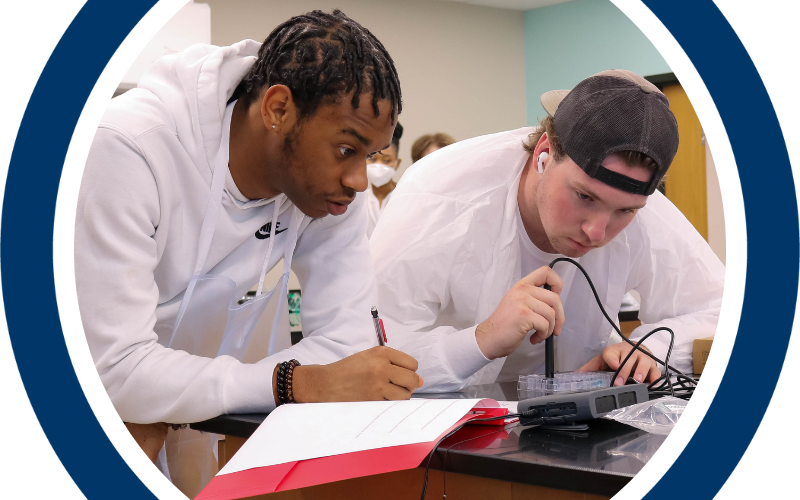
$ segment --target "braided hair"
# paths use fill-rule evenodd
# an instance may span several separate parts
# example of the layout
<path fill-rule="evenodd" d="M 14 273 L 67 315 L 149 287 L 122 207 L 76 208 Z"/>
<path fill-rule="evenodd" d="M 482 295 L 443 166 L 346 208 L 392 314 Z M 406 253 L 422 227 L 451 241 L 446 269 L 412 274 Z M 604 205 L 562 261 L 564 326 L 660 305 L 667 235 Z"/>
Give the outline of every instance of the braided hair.
<path fill-rule="evenodd" d="M 338 102 L 341 97 L 353 91 L 352 106 L 358 109 L 361 93 L 372 94 L 372 105 L 375 117 L 380 115 L 378 103 L 382 99 L 389 99 L 392 105 L 391 112 L 394 116 L 402 111 L 401 91 L 398 76 L 392 59 L 380 41 L 369 31 L 337 9 L 329 14 L 318 10 L 294 17 L 275 28 L 261 46 L 256 62 L 237 88 L 231 100 L 242 99 L 248 106 L 257 100 L 262 88 L 280 84 L 285 85 L 290 89 L 301 120 L 312 116 L 323 102 Z"/>

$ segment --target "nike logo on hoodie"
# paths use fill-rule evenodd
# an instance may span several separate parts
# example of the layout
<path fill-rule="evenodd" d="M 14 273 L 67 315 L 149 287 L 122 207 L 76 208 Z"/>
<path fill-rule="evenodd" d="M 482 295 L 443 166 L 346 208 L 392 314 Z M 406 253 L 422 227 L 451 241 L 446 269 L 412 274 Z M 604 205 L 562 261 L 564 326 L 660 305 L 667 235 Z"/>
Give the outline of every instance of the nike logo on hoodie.
<path fill-rule="evenodd" d="M 268 222 L 260 228 L 255 233 L 255 237 L 259 239 L 267 239 L 270 237 L 271 229 L 271 222 Z M 279 234 L 287 230 L 289 228 L 279 229 L 280 222 L 276 222 L 276 228 L 275 235 Z"/>

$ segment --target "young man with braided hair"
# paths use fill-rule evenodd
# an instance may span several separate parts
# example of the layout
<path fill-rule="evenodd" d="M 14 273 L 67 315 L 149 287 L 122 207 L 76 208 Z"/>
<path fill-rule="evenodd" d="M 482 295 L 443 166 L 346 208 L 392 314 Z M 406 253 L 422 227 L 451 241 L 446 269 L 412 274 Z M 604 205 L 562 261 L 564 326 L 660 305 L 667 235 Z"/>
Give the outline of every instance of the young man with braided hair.
<path fill-rule="evenodd" d="M 381 43 L 370 32 L 340 12 L 313 12 L 283 22 L 260 44 L 249 39 L 225 48 L 199 45 L 157 61 L 144 75 L 136 88 L 113 100 L 100 124 L 87 161 L 78 204 L 75 257 L 78 299 L 87 339 L 99 374 L 121 418 L 141 436 L 156 436 L 146 448 L 153 460 L 159 452 L 168 424 L 194 423 L 225 413 L 264 412 L 288 402 L 407 399 L 421 383 L 413 357 L 378 344 L 369 312 L 375 303 L 363 201 L 356 193 L 367 189 L 366 160 L 389 145 L 402 106 L 400 86 L 393 61 Z M 276 332 L 287 307 L 286 282 L 290 266 L 302 284 L 304 340 L 293 346 Z M 254 337 L 253 330 L 267 304 L 278 310 L 270 338 Z M 265 273 L 284 259 L 284 276 L 278 284 L 263 282 Z M 172 479 L 177 483 L 180 475 L 166 441 Z M 257 285 L 257 296 L 246 303 L 236 302 Z M 197 493 L 198 484 L 181 487 L 190 497 Z"/>
<path fill-rule="evenodd" d="M 541 97 L 548 116 L 537 129 L 526 128 L 462 141 L 415 163 L 405 174 L 370 241 L 378 285 L 379 305 L 395 346 L 417 358 L 424 391 L 455 391 L 468 385 L 518 380 L 518 376 L 545 372 L 544 339 L 555 334 L 555 370 L 616 370 L 631 350 L 608 325 L 584 276 L 568 263 L 548 264 L 561 256 L 576 258 L 591 277 L 606 312 L 615 316 L 626 291 L 637 290 L 642 299 L 639 317 L 643 323 L 630 337 L 637 340 L 658 327 L 668 327 L 676 334 L 669 364 L 691 374 L 692 339 L 714 335 L 719 314 L 724 280 L 724 267 L 692 225 L 656 188 L 670 165 L 678 147 L 678 129 L 666 97 L 651 83 L 629 71 L 612 70 L 589 77 L 570 91 L 553 91 Z M 646 354 L 636 351 L 620 370 L 616 385 L 624 384 L 629 376 L 640 382 L 660 378 L 660 367 Z M 664 329 L 642 343 L 658 358 L 664 361 L 672 339 Z"/>

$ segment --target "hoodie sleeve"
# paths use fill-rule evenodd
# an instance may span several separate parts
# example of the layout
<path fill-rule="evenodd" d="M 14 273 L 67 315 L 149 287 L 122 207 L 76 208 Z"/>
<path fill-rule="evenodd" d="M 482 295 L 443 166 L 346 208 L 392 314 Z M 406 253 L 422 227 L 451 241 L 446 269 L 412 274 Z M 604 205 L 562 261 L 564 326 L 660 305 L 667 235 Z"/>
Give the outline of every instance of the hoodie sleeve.
<path fill-rule="evenodd" d="M 674 331 L 675 341 L 669 364 L 686 374 L 692 374 L 692 354 L 693 340 L 714 335 L 719 317 L 724 284 L 725 268 L 703 238 L 673 204 L 658 192 L 650 197 L 647 207 L 640 212 L 641 222 L 637 231 L 638 249 L 632 256 L 632 272 L 629 277 L 628 288 L 637 290 L 642 298 L 639 316 L 643 324 L 631 333 L 631 340 L 636 340 L 657 327 L 667 327 Z M 670 343 L 669 332 L 658 332 L 643 342 L 657 358 L 664 360 Z"/>
<path fill-rule="evenodd" d="M 387 330 L 390 345 L 411 355 L 419 362 L 418 374 L 424 379 L 423 392 L 448 392 L 460 390 L 470 384 L 476 372 L 490 362 L 479 349 L 475 335 L 475 310 L 484 275 L 483 236 L 475 227 L 487 227 L 481 211 L 467 203 L 450 197 L 426 193 L 396 193 L 383 214 L 370 243 L 375 268 L 381 311 Z"/>
<path fill-rule="evenodd" d="M 135 423 L 182 423 L 200 421 L 225 413 L 269 410 L 274 407 L 271 365 L 243 364 L 231 357 L 205 358 L 162 347 L 154 330 L 159 292 L 153 275 L 160 252 L 154 236 L 160 220 L 160 202 L 156 180 L 135 140 L 124 132 L 108 126 L 101 126 L 96 135 L 87 160 L 78 202 L 75 233 L 75 269 L 78 300 L 87 341 L 101 379 L 116 409 L 124 421 Z"/>
<path fill-rule="evenodd" d="M 314 219 L 300 237 L 293 259 L 292 267 L 300 282 L 303 292 L 301 312 L 304 340 L 282 353 L 304 363 L 327 364 L 372 347 L 378 345 L 370 313 L 371 307 L 377 304 L 374 293 L 374 278 L 366 235 L 367 212 L 363 193 L 359 193 L 344 215 Z"/>

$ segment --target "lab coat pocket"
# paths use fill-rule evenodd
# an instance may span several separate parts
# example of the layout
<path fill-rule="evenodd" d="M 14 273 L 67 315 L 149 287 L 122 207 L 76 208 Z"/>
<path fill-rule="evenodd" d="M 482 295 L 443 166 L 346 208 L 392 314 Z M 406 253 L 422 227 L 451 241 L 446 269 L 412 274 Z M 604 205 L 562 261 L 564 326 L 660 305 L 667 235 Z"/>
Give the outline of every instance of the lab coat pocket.
<path fill-rule="evenodd" d="M 178 324 L 174 328 L 171 340 L 167 347 L 178 350 L 182 350 L 194 355 L 208 357 L 215 357 L 222 341 L 228 314 L 228 309 L 235 292 L 236 286 L 235 282 L 226 276 L 218 275 L 205 275 L 197 278 L 193 291 L 183 313 L 178 320 Z"/>
<path fill-rule="evenodd" d="M 228 355 L 247 363 L 255 363 L 268 356 L 270 343 L 276 347 L 280 344 L 280 350 L 291 346 L 289 330 L 279 327 L 273 330 L 272 327 L 278 315 L 277 321 L 287 320 L 286 315 L 280 314 L 286 300 L 270 300 L 277 295 L 282 296 L 284 278 L 282 278 L 273 289 L 254 298 L 240 305 L 235 304 L 228 310 L 224 336 L 217 356 Z M 272 335 L 279 337 L 272 340 Z M 287 274 L 284 279 L 289 279 Z M 283 343 L 281 337 L 285 337 Z"/>

